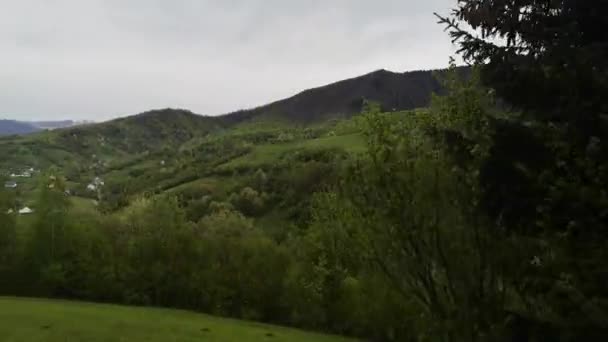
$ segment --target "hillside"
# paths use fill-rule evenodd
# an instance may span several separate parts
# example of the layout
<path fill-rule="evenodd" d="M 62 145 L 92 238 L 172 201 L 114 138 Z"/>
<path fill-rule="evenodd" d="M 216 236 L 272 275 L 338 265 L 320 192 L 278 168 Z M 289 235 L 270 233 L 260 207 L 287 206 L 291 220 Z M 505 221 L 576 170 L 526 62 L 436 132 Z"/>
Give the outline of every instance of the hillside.
<path fill-rule="evenodd" d="M 327 173 L 333 158 L 362 150 L 363 142 L 355 123 L 350 118 L 361 111 L 364 99 L 380 103 L 383 108 L 393 112 L 401 110 L 428 106 L 432 92 L 442 91 L 431 71 L 410 72 L 401 74 L 380 70 L 363 76 L 304 91 L 290 98 L 250 110 L 232 113 L 216 117 L 198 115 L 186 110 L 176 109 L 154 110 L 105 122 L 44 131 L 33 134 L 0 138 L 0 170 L 4 175 L 19 174 L 30 168 L 46 171 L 53 167 L 66 177 L 71 192 L 80 198 L 98 199 L 102 196 L 104 209 L 113 211 L 128 206 L 133 199 L 142 194 L 171 192 L 183 198 L 192 198 L 184 203 L 192 219 L 199 219 L 204 212 L 197 207 L 198 196 L 209 195 L 217 201 L 224 201 L 250 185 L 249 180 L 257 170 L 262 170 L 271 178 L 278 178 L 270 188 L 276 193 L 266 193 L 268 205 L 258 216 L 294 220 L 306 217 L 305 204 L 296 210 L 287 211 L 280 208 L 292 208 L 300 200 L 306 202 L 307 198 L 290 197 L 283 198 L 282 192 L 298 187 L 298 183 L 320 186 L 323 173 Z M 35 197 L 30 193 L 37 183 L 32 180 L 19 179 L 19 186 L 23 193 L 21 202 L 31 206 Z M 97 177 L 105 182 L 103 193 L 87 190 L 87 186 Z M 301 175 L 297 172 L 298 168 L 310 169 Z"/>
<path fill-rule="evenodd" d="M 170 148 L 178 146 L 196 136 L 200 136 L 222 127 L 213 118 L 197 115 L 187 110 L 171 109 L 163 109 L 155 110 L 98 124 L 85 125 L 56 131 L 55 142 L 60 145 L 64 146 L 77 153 L 94 153 L 99 152 L 109 154 L 117 152 L 123 154 L 130 154 L 151 151 L 161 148 Z"/>
<path fill-rule="evenodd" d="M 0 341 L 56 342 L 63 341 L 207 341 L 289 341 L 297 342 L 316 341 L 336 342 L 350 339 L 269 325 L 221 318 L 175 310 L 152 309 L 62 301 L 6 298 L 0 298 Z"/>
<path fill-rule="evenodd" d="M 28 167 L 44 169 L 54 165 L 72 174 L 89 173 L 86 169 L 112 168 L 125 163 L 130 164 L 163 151 L 165 156 L 179 150 L 191 149 L 200 144 L 209 133 L 220 132 L 251 123 L 268 122 L 271 126 L 277 123 L 290 126 L 305 125 L 311 127 L 330 120 L 348 118 L 361 111 L 364 100 L 376 101 L 387 111 L 404 110 L 428 106 L 432 92 L 440 92 L 441 88 L 432 71 L 419 71 L 399 73 L 380 70 L 362 76 L 304 91 L 292 97 L 250 110 L 240 111 L 215 117 L 197 115 L 187 110 L 171 109 L 156 110 L 97 124 L 88 124 L 42 132 L 32 135 L 0 138 L 0 155 L 5 157 L 0 161 L 0 170 Z M 30 124 L 30 130 L 39 129 Z"/>
<path fill-rule="evenodd" d="M 433 71 L 417 71 L 401 73 L 396 73 L 384 70 L 380 70 L 362 76 L 303 91 L 295 96 L 252 109 L 234 112 L 220 117 L 223 121 L 231 123 L 260 119 L 273 119 L 302 124 L 318 122 L 338 118 L 347 118 L 361 111 L 364 100 L 374 101 L 381 104 L 382 108 L 388 111 L 401 110 L 408 110 L 428 106 L 432 92 L 441 92 L 441 86 L 433 75 Z"/>
<path fill-rule="evenodd" d="M 107 122 L 0 139 L 0 163 L 8 180 L 5 192 L 6 214 L 15 228 L 15 241 L 24 241 L 22 250 L 43 265 L 33 276 L 43 279 L 41 290 L 23 278 L 20 283 L 3 284 L 14 294 L 33 296 L 55 293 L 64 298 L 149 306 L 166 306 L 190 309 L 215 315 L 255 320 L 347 335 L 383 338 L 400 326 L 405 313 L 402 307 L 393 306 L 394 296 L 380 297 L 374 294 L 388 291 L 373 282 L 346 281 L 332 285 L 318 254 L 316 237 L 307 233 L 318 218 L 319 196 L 345 182 L 344 171 L 355 162 L 369 157 L 368 116 L 355 115 L 358 111 L 336 115 L 332 108 L 346 108 L 337 97 L 346 96 L 352 99 L 362 94 L 374 94 L 384 107 L 398 102 L 403 105 L 419 106 L 391 95 L 401 93 L 383 83 L 395 75 L 383 71 L 305 92 L 277 103 L 294 111 L 275 114 L 259 110 L 248 117 L 238 113 L 217 117 L 207 117 L 177 109 L 156 110 Z M 426 109 L 380 112 L 379 108 L 369 106 L 391 126 L 406 128 L 409 121 L 427 113 Z M 61 255 L 48 245 L 50 231 L 42 223 L 53 213 L 62 213 L 66 223 L 61 232 Z M 421 89 L 414 98 L 424 107 L 432 94 Z M 50 263 L 55 255 L 61 258 L 61 269 Z M 312 115 L 308 118 L 293 116 L 305 114 L 307 107 Z M 64 326 L 58 322 L 59 338 Z M 87 260 L 85 265 L 71 260 Z M 152 258 L 156 263 L 141 263 Z M 21 214 L 27 206 L 30 214 Z M 36 307 L 24 312 L 36 312 Z"/>
<path fill-rule="evenodd" d="M 106 163 L 161 149 L 170 149 L 178 146 L 196 136 L 201 136 L 210 131 L 220 127 L 213 119 L 193 114 L 189 111 L 167 109 L 153 111 L 97 124 L 84 125 L 41 132 L 25 136 L 5 137 L 0 139 L 0 155 L 5 156 L 0 162 L 0 168 L 4 168 L 32 166 L 38 168 L 46 168 L 53 165 L 63 168 L 69 165 L 99 162 Z"/>

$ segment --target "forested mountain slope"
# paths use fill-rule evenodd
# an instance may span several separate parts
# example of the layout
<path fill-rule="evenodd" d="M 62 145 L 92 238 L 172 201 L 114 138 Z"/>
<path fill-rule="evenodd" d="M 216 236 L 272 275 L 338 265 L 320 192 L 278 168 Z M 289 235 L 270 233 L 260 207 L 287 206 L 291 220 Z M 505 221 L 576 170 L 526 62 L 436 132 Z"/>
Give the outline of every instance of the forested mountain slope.
<path fill-rule="evenodd" d="M 304 91 L 292 97 L 252 109 L 235 112 L 221 117 L 222 121 L 235 122 L 264 118 L 280 119 L 285 121 L 299 123 L 313 123 L 335 118 L 347 118 L 360 112 L 365 100 L 377 102 L 387 111 L 396 110 L 407 110 L 428 106 L 432 92 L 441 92 L 440 84 L 431 71 L 416 71 L 401 73 L 396 73 L 385 70 L 379 70 L 372 73 Z"/>

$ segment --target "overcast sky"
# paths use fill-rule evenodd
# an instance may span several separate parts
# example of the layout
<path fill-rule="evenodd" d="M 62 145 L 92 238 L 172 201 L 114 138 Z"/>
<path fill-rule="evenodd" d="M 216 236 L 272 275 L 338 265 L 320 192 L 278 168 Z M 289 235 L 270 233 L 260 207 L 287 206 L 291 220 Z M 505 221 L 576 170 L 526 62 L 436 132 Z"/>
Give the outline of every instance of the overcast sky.
<path fill-rule="evenodd" d="M 133 114 L 155 108 L 185 108 L 200 114 L 214 115 L 259 105 L 290 96 L 302 90 L 381 69 L 400 71 L 445 67 L 455 49 L 441 26 L 437 24 L 432 12 L 448 13 L 456 0 L 153 0 L 0 0 L 0 117 L 23 120 L 42 119 L 77 119 L 102 120 Z"/>

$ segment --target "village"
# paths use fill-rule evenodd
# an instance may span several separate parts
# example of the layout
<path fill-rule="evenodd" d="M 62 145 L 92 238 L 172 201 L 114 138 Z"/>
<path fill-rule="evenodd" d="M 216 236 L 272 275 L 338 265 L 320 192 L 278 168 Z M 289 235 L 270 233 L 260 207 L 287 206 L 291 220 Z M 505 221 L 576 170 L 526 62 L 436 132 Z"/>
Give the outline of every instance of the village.
<path fill-rule="evenodd" d="M 34 197 L 35 191 L 38 184 L 37 177 L 41 172 L 33 167 L 26 167 L 18 170 L 6 172 L 2 172 L 3 178 L 7 180 L 4 183 L 4 189 L 13 193 L 15 201 L 15 208 L 7 210 L 7 214 L 28 215 L 35 213 Z M 101 190 L 105 183 L 100 177 L 95 177 L 85 186 L 85 191 L 92 193 L 95 198 L 100 198 Z M 83 199 L 75 197 L 71 190 L 66 188 L 64 192 L 66 196 L 72 196 L 74 200 Z M 92 204 L 97 205 L 98 201 L 93 199 Z"/>
<path fill-rule="evenodd" d="M 21 195 L 20 188 L 25 184 L 30 189 L 34 182 L 33 177 L 39 172 L 32 167 L 27 167 L 19 171 L 6 173 L 10 179 L 10 180 L 5 181 L 4 186 L 5 189 L 15 191 L 17 197 Z M 8 209 L 7 214 L 11 214 L 15 213 L 19 215 L 28 215 L 34 213 L 33 209 L 26 205 L 19 205 L 16 209 Z"/>

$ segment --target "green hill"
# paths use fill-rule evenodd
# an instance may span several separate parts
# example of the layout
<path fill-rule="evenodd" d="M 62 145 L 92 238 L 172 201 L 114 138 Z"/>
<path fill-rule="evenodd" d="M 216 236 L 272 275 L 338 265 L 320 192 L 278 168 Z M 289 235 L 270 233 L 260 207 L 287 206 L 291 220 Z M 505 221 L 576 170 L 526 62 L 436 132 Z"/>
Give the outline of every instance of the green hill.
<path fill-rule="evenodd" d="M 106 122 L 40 132 L 24 136 L 0 137 L 0 171 L 7 175 L 31 168 L 41 171 L 55 170 L 66 177 L 70 192 L 80 198 L 99 201 L 104 210 L 114 211 L 125 207 L 137 196 L 169 192 L 186 198 L 182 204 L 188 207 L 202 196 L 211 196 L 214 201 L 224 202 L 244 188 L 252 187 L 251 178 L 260 170 L 273 180 L 273 188 L 263 192 L 268 198 L 268 205 L 264 211 L 270 214 L 278 210 L 282 212 L 281 216 L 306 217 L 301 213 L 287 212 L 280 209 L 294 205 L 284 202 L 282 193 L 297 183 L 322 186 L 323 182 L 315 181 L 315 175 L 328 172 L 334 159 L 349 153 L 357 153 L 363 149 L 363 141 L 352 117 L 361 110 L 364 99 L 376 101 L 385 108 L 393 109 L 422 107 L 427 106 L 432 92 L 441 90 L 429 70 L 399 74 L 382 70 L 359 77 L 305 91 L 293 97 L 251 110 L 214 117 L 198 115 L 186 110 L 174 109 L 155 110 Z M 30 193 L 36 184 L 35 179 L 19 179 L 23 205 L 34 205 L 35 196 Z M 211 179 L 219 185 L 194 195 L 184 195 L 184 184 L 205 182 Z M 105 183 L 100 193 L 86 188 L 97 176 Z M 295 172 L 299 167 L 308 170 L 302 174 Z M 192 213 L 194 219 L 201 215 Z"/>
<path fill-rule="evenodd" d="M 349 339 L 263 324 L 215 317 L 206 315 L 174 310 L 138 308 L 121 306 L 50 300 L 0 298 L 0 342 L 10 342 L 107 341 L 226 341 L 291 341 L 296 342 L 315 341 L 328 342 L 349 341 Z"/>
<path fill-rule="evenodd" d="M 274 225 L 302 224 L 307 218 L 310 194 L 331 182 L 339 159 L 364 150 L 364 143 L 354 116 L 361 111 L 364 99 L 374 100 L 398 116 L 394 109 L 427 106 L 432 92 L 441 90 L 429 70 L 399 74 L 382 70 L 359 77 L 305 91 L 293 97 L 251 110 L 214 117 L 198 115 L 186 110 L 176 109 L 155 110 L 106 122 L 45 131 L 27 135 L 0 138 L 0 171 L 6 176 L 35 168 L 34 178 L 18 178 L 17 202 L 19 206 L 36 207 L 37 176 L 48 171 L 65 176 L 68 189 L 78 207 L 93 207 L 97 205 L 104 211 L 114 212 L 128 207 L 133 200 L 142 196 L 161 196 L 166 194 L 178 197 L 190 220 L 195 221 L 203 217 L 213 203 L 226 203 L 239 207 L 241 191 L 255 190 L 262 200 L 255 212 L 241 208 L 247 215 L 261 222 L 273 221 Z M 94 178 L 104 183 L 98 188 L 90 189 Z M 266 185 L 255 181 L 261 174 L 267 179 Z"/>

